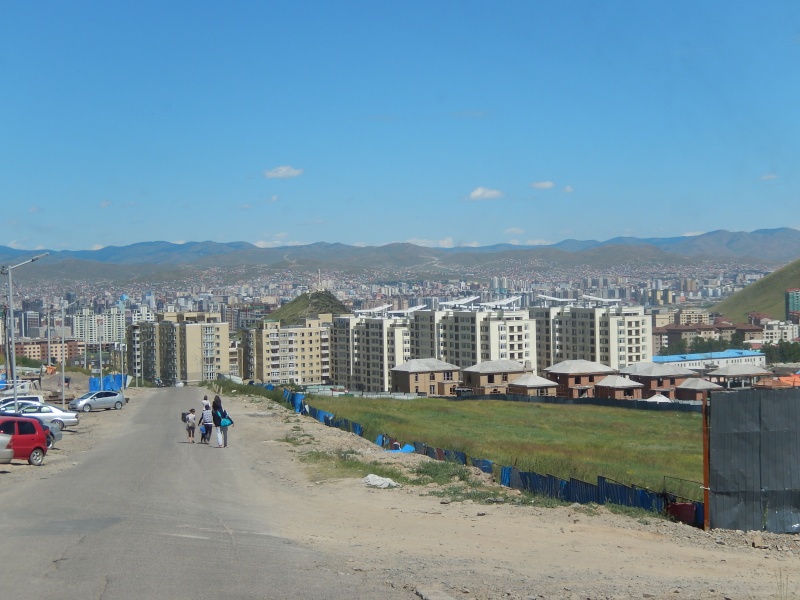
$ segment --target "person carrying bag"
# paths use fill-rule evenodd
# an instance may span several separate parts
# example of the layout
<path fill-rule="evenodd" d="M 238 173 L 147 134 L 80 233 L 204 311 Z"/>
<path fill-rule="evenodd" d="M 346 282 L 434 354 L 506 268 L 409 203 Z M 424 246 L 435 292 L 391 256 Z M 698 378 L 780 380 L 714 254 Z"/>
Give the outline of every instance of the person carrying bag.
<path fill-rule="evenodd" d="M 222 406 L 222 402 L 220 396 L 216 395 L 212 404 L 212 413 L 214 426 L 217 426 L 217 434 L 218 448 L 227 447 L 228 435 L 228 427 L 234 426 L 234 422 L 228 413 Z"/>

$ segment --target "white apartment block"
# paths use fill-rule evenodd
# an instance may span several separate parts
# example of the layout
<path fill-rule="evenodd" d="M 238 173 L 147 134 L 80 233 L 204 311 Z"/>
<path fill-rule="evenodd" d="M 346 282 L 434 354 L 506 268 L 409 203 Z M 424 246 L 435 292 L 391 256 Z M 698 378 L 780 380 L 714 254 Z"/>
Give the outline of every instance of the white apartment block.
<path fill-rule="evenodd" d="M 544 307 L 533 307 L 529 309 L 530 316 L 536 323 L 536 346 L 537 368 L 541 372 L 547 367 L 565 360 L 576 360 L 580 359 L 601 363 L 617 370 L 634 363 L 650 360 L 652 356 L 652 327 L 650 315 L 646 315 L 643 306 L 623 307 L 618 305 L 592 306 L 580 306 L 572 304 Z"/>
<path fill-rule="evenodd" d="M 331 331 L 331 379 L 334 384 L 344 386 L 352 390 L 375 392 L 391 390 L 391 369 L 406 362 L 412 358 L 411 353 L 409 323 L 409 316 L 382 316 L 380 312 L 388 307 L 355 315 L 334 316 Z"/>
<path fill-rule="evenodd" d="M 246 331 L 246 335 L 242 341 L 242 363 L 240 370 L 242 379 L 258 379 L 266 383 L 309 385 L 322 385 L 330 383 L 330 328 L 332 316 L 328 314 L 313 318 L 305 319 L 301 325 L 293 326 L 282 326 L 279 321 L 263 321 Z"/>
<path fill-rule="evenodd" d="M 526 310 L 485 310 L 484 306 L 473 310 L 455 307 L 455 310 L 419 310 L 411 313 L 411 358 L 434 358 L 457 366 L 462 369 L 487 361 L 505 359 L 518 361 L 533 368 L 535 364 L 535 324 Z"/>
<path fill-rule="evenodd" d="M 73 315 L 73 336 L 77 339 L 89 344 L 116 342 L 124 342 L 126 337 L 125 318 L 125 312 L 116 307 L 112 307 L 99 314 L 88 308 L 83 308 L 80 312 Z"/>
<path fill-rule="evenodd" d="M 763 342 L 766 344 L 776 344 L 781 341 L 791 342 L 800 337 L 800 325 L 789 322 L 772 320 L 765 323 L 763 327 Z"/>

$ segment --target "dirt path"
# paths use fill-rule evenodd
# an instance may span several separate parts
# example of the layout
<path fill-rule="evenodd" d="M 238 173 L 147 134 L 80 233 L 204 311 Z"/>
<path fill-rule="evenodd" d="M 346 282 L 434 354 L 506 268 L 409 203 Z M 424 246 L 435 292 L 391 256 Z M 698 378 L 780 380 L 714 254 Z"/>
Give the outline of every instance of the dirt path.
<path fill-rule="evenodd" d="M 547 509 L 533 504 L 450 502 L 429 494 L 430 487 L 408 486 L 391 489 L 368 488 L 358 479 L 337 477 L 335 473 L 311 473 L 300 455 L 312 451 L 355 453 L 367 462 L 391 462 L 399 465 L 431 460 L 415 454 L 388 454 L 367 440 L 323 425 L 310 418 L 296 415 L 280 404 L 235 396 L 223 398 L 237 425 L 231 431 L 231 444 L 247 444 L 253 464 L 243 465 L 258 477 L 280 482 L 282 535 L 316 549 L 346 557 L 354 570 L 424 598 L 503 599 L 551 598 L 592 599 L 666 598 L 675 599 L 749 599 L 798 597 L 800 542 L 793 536 L 702 530 L 656 518 L 635 519 L 612 514 L 603 507 L 574 506 Z M 18 462 L 4 469 L 0 481 L 7 484 L 19 477 L 41 477 L 74 464 L 97 441 L 115 433 L 145 401 L 148 390 L 127 390 L 131 401 L 124 411 L 83 415 L 79 433 L 64 438 L 61 449 L 48 454 L 45 466 L 39 469 Z M 515 492 L 497 486 L 497 494 L 513 497 Z M 303 444 L 287 443 L 290 438 Z"/>

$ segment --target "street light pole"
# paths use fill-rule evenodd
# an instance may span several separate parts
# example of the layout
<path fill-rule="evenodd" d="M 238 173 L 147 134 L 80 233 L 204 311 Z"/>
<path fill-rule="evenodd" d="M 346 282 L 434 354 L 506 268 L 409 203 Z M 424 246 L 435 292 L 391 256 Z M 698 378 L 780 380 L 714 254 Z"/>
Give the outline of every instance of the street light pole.
<path fill-rule="evenodd" d="M 65 367 L 66 355 L 64 330 L 65 326 L 65 310 L 77 302 L 78 301 L 74 301 L 66 306 L 62 305 L 61 310 L 62 319 L 61 320 L 61 392 L 62 410 L 65 406 Z"/>
<path fill-rule="evenodd" d="M 10 356 L 12 384 L 14 403 L 14 412 L 17 413 L 19 409 L 18 400 L 17 378 L 15 354 L 16 354 L 14 331 L 13 285 L 12 280 L 12 270 L 26 264 L 31 263 L 45 256 L 49 255 L 49 253 L 43 253 L 16 265 L 2 267 L 0 274 L 8 274 L 8 280 L 10 323 L 10 348 L 7 354 L 7 360 Z"/>

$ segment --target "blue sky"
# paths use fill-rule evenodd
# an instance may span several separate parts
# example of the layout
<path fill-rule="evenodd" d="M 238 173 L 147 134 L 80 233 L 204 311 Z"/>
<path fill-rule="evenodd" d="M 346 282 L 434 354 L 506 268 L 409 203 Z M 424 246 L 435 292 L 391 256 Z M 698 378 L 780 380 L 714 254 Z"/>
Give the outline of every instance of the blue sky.
<path fill-rule="evenodd" d="M 723 229 L 738 231 L 800 225 L 797 209 L 800 186 L 800 2 L 595 1 L 271 2 L 73 2 L 4 2 L 0 4 L 0 245 L 26 249 L 87 249 L 149 241 L 247 241 L 264 247 L 325 241 L 372 246 L 404 241 L 433 246 L 552 243 L 568 238 L 605 240 L 616 236 L 667 237 Z"/>

